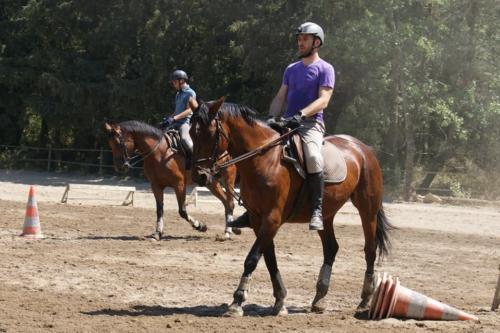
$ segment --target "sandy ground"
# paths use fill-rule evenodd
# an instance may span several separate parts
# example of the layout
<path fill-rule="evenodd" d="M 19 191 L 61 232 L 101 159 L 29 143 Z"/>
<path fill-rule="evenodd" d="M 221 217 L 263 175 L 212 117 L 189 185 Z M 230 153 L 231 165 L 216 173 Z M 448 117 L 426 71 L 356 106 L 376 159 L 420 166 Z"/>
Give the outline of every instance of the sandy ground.
<path fill-rule="evenodd" d="M 376 267 L 379 272 L 385 271 L 400 278 L 403 285 L 480 317 L 480 322 L 445 322 L 390 319 L 371 322 L 355 312 L 359 299 L 364 269 L 363 237 L 358 215 L 350 204 L 345 206 L 336 219 L 336 232 L 340 248 L 334 268 L 325 314 L 314 314 L 309 311 L 322 258 L 321 244 L 317 235 L 308 231 L 306 225 L 284 225 L 276 239 L 278 262 L 288 293 L 286 304 L 290 314 L 285 317 L 270 316 L 270 307 L 274 301 L 266 267 L 261 261 L 253 276 L 249 299 L 244 305 L 245 316 L 241 318 L 222 317 L 243 272 L 243 261 L 254 240 L 253 233 L 246 231 L 232 241 L 218 242 L 214 238 L 223 231 L 222 204 L 201 202 L 197 207 L 189 206 L 189 214 L 208 224 L 207 233 L 198 233 L 179 217 L 173 196 L 169 191 L 166 198 L 166 227 L 169 239 L 157 242 L 144 239 L 154 227 L 154 200 L 147 183 L 113 178 L 101 179 L 42 173 L 0 170 L 0 332 L 160 332 L 468 332 L 500 332 L 500 312 L 489 312 L 497 279 L 500 260 L 500 207 L 465 207 L 417 204 L 384 204 L 391 222 L 400 228 L 392 234 L 392 255 Z M 91 184 L 137 186 L 134 207 L 120 207 L 124 192 L 102 193 L 70 193 L 68 205 L 59 203 L 67 182 Z M 29 184 L 35 186 L 44 240 L 30 241 L 19 237 L 23 224 Z"/>

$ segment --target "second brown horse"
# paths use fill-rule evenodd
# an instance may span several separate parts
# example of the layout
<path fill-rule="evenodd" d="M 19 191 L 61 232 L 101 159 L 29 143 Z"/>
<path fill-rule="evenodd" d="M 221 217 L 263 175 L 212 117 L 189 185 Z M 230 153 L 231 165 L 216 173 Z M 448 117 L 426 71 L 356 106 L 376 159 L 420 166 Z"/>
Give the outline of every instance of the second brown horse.
<path fill-rule="evenodd" d="M 143 161 L 144 173 L 150 183 L 156 202 L 157 219 L 155 232 L 151 236 L 159 241 L 164 233 L 163 209 L 165 187 L 172 187 L 176 194 L 179 215 L 191 224 L 193 228 L 199 231 L 207 231 L 205 224 L 194 219 L 186 212 L 186 186 L 192 183 L 191 171 L 185 170 L 185 160 L 184 156 L 174 151 L 161 130 L 139 121 L 127 121 L 116 124 L 105 123 L 104 127 L 108 135 L 108 142 L 112 150 L 115 168 L 118 172 L 130 167 L 133 153 L 137 152 L 139 159 L 134 162 Z M 226 224 L 225 237 L 230 238 L 233 230 L 226 225 L 232 221 L 234 206 L 232 191 L 236 176 L 236 167 L 225 169 L 223 176 L 226 192 L 218 181 L 207 186 L 212 193 L 222 202 L 225 208 L 225 218 Z M 239 229 L 233 231 L 239 234 Z"/>

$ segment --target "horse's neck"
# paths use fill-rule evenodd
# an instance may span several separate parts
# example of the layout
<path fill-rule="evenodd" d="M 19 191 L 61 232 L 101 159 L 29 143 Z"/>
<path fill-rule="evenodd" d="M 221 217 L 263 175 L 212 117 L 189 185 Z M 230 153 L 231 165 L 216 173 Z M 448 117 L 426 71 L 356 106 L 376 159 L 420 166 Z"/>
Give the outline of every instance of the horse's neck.
<path fill-rule="evenodd" d="M 277 133 L 268 127 L 257 122 L 252 125 L 250 125 L 244 121 L 239 121 L 227 122 L 230 129 L 230 146 L 229 153 L 234 157 L 259 148 L 270 142 L 279 136 Z"/>
<path fill-rule="evenodd" d="M 139 152 L 141 154 L 146 154 L 150 153 L 153 148 L 154 150 L 156 146 L 161 139 L 156 138 L 149 135 L 140 133 L 134 135 L 134 144 L 136 148 Z"/>

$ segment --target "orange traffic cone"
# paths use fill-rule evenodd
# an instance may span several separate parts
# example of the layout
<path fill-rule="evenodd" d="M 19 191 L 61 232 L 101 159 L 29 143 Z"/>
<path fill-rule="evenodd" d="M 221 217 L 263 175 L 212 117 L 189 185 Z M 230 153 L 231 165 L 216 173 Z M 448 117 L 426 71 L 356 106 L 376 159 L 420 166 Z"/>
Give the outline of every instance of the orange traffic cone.
<path fill-rule="evenodd" d="M 477 317 L 457 309 L 414 291 L 401 285 L 398 278 L 394 279 L 385 273 L 374 293 L 375 302 L 372 299 L 369 315 L 369 319 L 379 319 L 392 317 L 405 318 L 436 320 L 478 320 Z"/>
<path fill-rule="evenodd" d="M 33 186 L 30 186 L 29 194 L 25 216 L 23 231 L 21 235 L 23 237 L 34 239 L 39 239 L 43 238 L 43 233 L 42 235 L 38 211 L 37 204 L 35 196 L 35 192 Z"/>

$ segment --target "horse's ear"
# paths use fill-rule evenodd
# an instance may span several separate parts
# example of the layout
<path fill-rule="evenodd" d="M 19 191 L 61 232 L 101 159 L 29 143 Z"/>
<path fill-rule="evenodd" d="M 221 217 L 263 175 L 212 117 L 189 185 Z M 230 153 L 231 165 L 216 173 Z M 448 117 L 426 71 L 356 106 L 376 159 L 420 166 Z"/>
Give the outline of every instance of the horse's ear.
<path fill-rule="evenodd" d="M 224 102 L 225 100 L 225 96 L 223 96 L 216 100 L 210 107 L 210 112 L 213 113 L 217 113 Z"/>
<path fill-rule="evenodd" d="M 104 127 L 103 127 L 105 131 L 110 132 L 114 131 L 113 130 L 112 124 L 111 126 L 108 122 L 105 122 L 104 125 Z"/>
<path fill-rule="evenodd" d="M 193 113 L 197 113 L 202 105 L 205 103 L 204 100 L 197 96 L 196 99 L 197 106 L 195 110 L 193 110 Z"/>
<path fill-rule="evenodd" d="M 120 134 L 120 126 L 114 123 L 110 122 L 111 123 L 105 122 L 103 128 L 108 134 L 113 135 Z"/>

